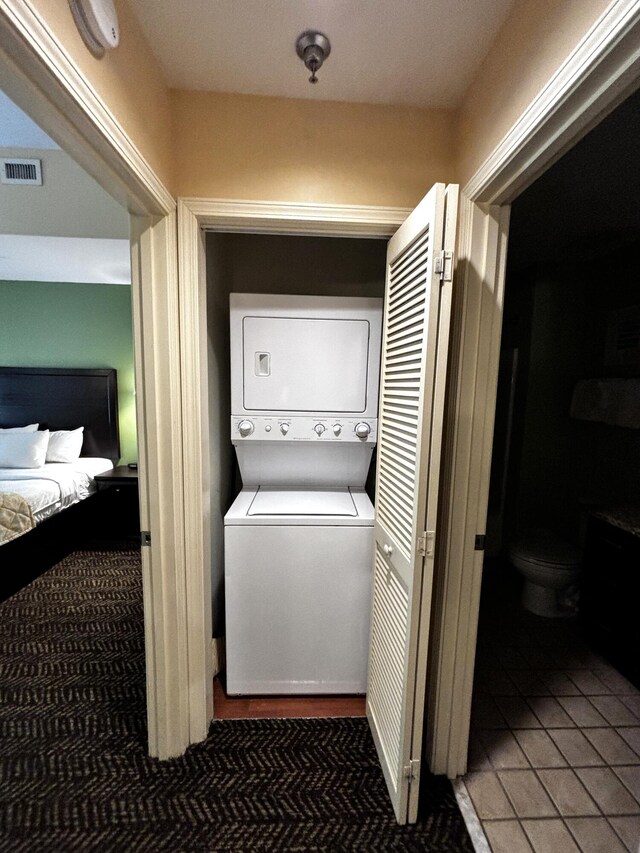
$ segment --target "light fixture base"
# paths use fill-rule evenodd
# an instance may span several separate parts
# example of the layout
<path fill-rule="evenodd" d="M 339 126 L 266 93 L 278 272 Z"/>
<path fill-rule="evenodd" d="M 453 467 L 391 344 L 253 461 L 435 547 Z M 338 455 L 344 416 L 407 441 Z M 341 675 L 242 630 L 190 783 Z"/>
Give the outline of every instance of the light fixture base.
<path fill-rule="evenodd" d="M 309 30 L 302 33 L 298 38 L 296 44 L 296 50 L 299 57 L 304 60 L 305 49 L 312 46 L 317 46 L 323 51 L 325 61 L 331 51 L 331 47 L 329 39 L 323 34 L 319 32 Z"/>
<path fill-rule="evenodd" d="M 317 31 L 309 30 L 302 33 L 298 38 L 296 42 L 296 50 L 298 55 L 305 65 L 312 72 L 308 82 L 315 83 L 319 82 L 316 74 L 331 52 L 331 46 L 328 38 L 324 34 Z"/>

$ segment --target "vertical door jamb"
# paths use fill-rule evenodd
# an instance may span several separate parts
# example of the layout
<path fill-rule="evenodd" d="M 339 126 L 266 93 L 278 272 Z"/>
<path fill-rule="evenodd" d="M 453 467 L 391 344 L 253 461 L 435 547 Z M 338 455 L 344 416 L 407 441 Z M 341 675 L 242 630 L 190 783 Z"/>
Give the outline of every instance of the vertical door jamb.
<path fill-rule="evenodd" d="M 183 382 L 181 403 L 185 477 L 184 481 L 186 610 L 187 615 L 189 707 L 189 742 L 198 742 L 206 737 L 213 714 L 212 596 L 211 589 L 211 509 L 209 497 L 211 487 L 208 443 L 209 435 L 207 349 L 208 345 L 205 238 L 197 217 L 183 201 L 178 200 L 178 225 L 180 304 L 180 357 Z"/>
<path fill-rule="evenodd" d="M 151 532 L 151 545 L 142 549 L 145 619 L 145 648 L 147 672 L 147 714 L 149 722 L 149 752 L 163 759 L 181 754 L 190 743 L 188 729 L 188 693 L 184 690 L 187 668 L 187 617 L 183 577 L 185 570 L 184 540 L 180 533 L 184 525 L 182 442 L 180 415 L 180 355 L 178 343 L 178 300 L 176 250 L 176 216 L 175 212 L 159 219 L 132 216 L 132 298 L 136 371 L 136 403 L 140 460 L 141 528 Z M 149 457 L 161 464 L 148 465 Z"/>
<path fill-rule="evenodd" d="M 440 511 L 435 601 L 430 662 L 433 675 L 429 680 L 427 740 L 426 745 L 427 759 L 433 772 L 447 774 L 450 778 L 465 773 L 483 553 L 475 550 L 475 536 L 485 531 L 501 330 L 509 215 L 509 206 L 480 206 L 461 193 L 460 228 L 454 286 L 454 306 L 446 423 L 445 456 L 443 462 L 443 499 Z"/>

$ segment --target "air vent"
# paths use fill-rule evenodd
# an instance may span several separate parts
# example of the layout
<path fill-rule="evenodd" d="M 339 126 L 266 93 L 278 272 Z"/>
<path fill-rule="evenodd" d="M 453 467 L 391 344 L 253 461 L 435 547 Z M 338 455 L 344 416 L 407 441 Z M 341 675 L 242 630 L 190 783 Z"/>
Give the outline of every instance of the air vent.
<path fill-rule="evenodd" d="M 0 180 L 4 184 L 42 185 L 42 180 L 41 161 L 37 159 L 26 159 L 4 158 L 0 160 Z"/>

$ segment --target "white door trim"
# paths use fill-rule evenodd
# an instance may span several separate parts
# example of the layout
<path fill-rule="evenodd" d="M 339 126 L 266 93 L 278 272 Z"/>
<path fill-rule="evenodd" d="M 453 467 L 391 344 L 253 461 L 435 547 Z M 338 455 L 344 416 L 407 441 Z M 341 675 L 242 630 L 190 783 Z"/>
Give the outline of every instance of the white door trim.
<path fill-rule="evenodd" d="M 342 205 L 338 206 L 315 204 L 223 199 L 179 198 L 178 206 L 184 217 L 195 216 L 198 228 L 203 229 L 238 232 L 296 234 L 354 237 L 375 237 L 382 238 L 391 236 L 410 212 L 408 208 Z"/>
<path fill-rule="evenodd" d="M 508 205 L 547 168 L 636 88 L 640 77 L 640 3 L 636 0 L 614 0 L 464 187 L 461 194 L 461 226 L 456 277 L 458 303 L 455 312 L 457 351 L 451 361 L 449 428 L 446 444 L 445 474 L 450 484 L 446 492 L 450 504 L 445 519 L 449 532 L 441 557 L 434 625 L 428 704 L 430 721 L 426 756 L 433 771 L 453 778 L 466 772 L 469 728 L 483 554 L 474 550 L 474 535 L 485 533 L 504 285 L 504 269 L 508 231 Z"/>
<path fill-rule="evenodd" d="M 142 548 L 149 752 L 162 758 L 180 755 L 190 743 L 188 734 L 189 702 L 187 667 L 188 658 L 184 582 L 185 570 L 182 441 L 179 420 L 175 417 L 181 398 L 176 247 L 176 212 L 153 222 L 146 217 L 132 217 L 132 268 L 138 287 L 131 287 L 135 328 L 141 330 L 134 336 L 136 373 L 145 379 L 138 386 L 136 401 L 139 430 L 139 471 L 146 474 L 140 480 L 140 528 L 151 532 L 151 548 Z"/>
<path fill-rule="evenodd" d="M 449 403 L 447 412 L 437 562 L 440 570 L 435 579 L 433 624 L 430 660 L 431 676 L 427 704 L 427 759 L 433 772 L 447 774 L 452 778 L 465 771 L 467 750 L 483 552 L 475 550 L 475 535 L 484 532 L 484 514 L 488 495 L 493 417 L 496 384 L 490 368 L 499 356 L 509 207 L 476 205 L 464 196 L 461 200 L 458 251 L 451 336 L 453 342 L 448 380 Z"/>
<path fill-rule="evenodd" d="M 151 533 L 152 547 L 145 548 L 143 562 L 149 753 L 164 758 L 181 754 L 188 745 L 189 698 L 187 673 L 186 614 L 184 603 L 184 525 L 181 421 L 174 416 L 180 404 L 179 332 L 175 201 L 83 74 L 78 69 L 29 0 L 0 0 L 0 85 L 27 113 L 132 214 L 132 293 L 140 469 L 141 523 Z"/>

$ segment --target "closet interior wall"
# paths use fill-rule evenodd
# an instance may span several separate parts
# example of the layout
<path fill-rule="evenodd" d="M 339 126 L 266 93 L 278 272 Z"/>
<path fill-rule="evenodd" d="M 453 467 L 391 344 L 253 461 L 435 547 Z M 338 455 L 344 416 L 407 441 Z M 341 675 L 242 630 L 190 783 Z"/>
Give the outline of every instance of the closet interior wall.
<path fill-rule="evenodd" d="M 289 294 L 335 296 L 383 297 L 386 265 L 386 240 L 210 232 L 206 235 L 208 390 L 209 397 L 212 537 L 212 583 L 213 637 L 224 636 L 224 602 L 223 519 L 240 486 L 230 435 L 229 293 Z M 366 489 L 371 492 L 373 483 L 371 473 Z"/>

